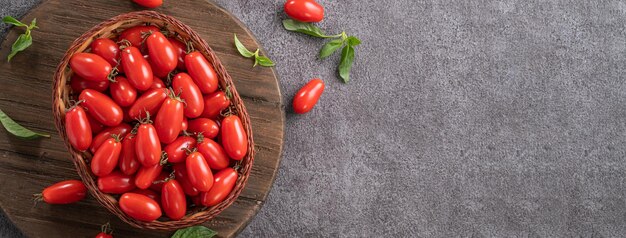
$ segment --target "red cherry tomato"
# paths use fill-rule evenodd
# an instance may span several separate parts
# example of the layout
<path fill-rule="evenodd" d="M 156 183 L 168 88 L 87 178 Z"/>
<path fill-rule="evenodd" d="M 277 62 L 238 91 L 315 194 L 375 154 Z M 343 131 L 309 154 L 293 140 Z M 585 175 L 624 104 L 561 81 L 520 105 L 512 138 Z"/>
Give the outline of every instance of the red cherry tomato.
<path fill-rule="evenodd" d="M 196 141 L 193 137 L 187 136 L 180 136 L 175 140 L 171 143 L 165 146 L 164 150 L 167 154 L 169 163 L 178 163 L 183 162 L 186 158 L 186 152 L 185 148 L 189 150 L 195 147 Z"/>
<path fill-rule="evenodd" d="M 168 38 L 168 39 L 177 52 L 178 54 L 178 59 L 177 68 L 182 71 L 186 69 L 184 61 L 184 57 L 186 56 L 187 46 L 183 43 L 178 40 L 179 39 L 172 38 Z"/>
<path fill-rule="evenodd" d="M 155 8 L 161 6 L 163 2 L 163 0 L 134 0 L 132 1 L 144 7 L 149 8 Z"/>
<path fill-rule="evenodd" d="M 177 98 L 169 98 L 164 101 L 157 114 L 154 123 L 157 133 L 161 142 L 167 144 L 173 142 L 177 137 L 181 130 L 184 114 L 184 106 L 181 100 Z"/>
<path fill-rule="evenodd" d="M 218 125 L 214 120 L 206 118 L 196 118 L 198 119 L 190 120 L 188 123 L 188 131 L 196 134 L 200 134 L 200 133 L 206 138 L 215 138 L 218 134 L 220 129 Z"/>
<path fill-rule="evenodd" d="M 314 0 L 287 0 L 284 6 L 284 10 L 287 15 L 293 19 L 298 21 L 305 22 L 319 22 L 323 20 L 324 16 L 324 8 Z"/>
<path fill-rule="evenodd" d="M 150 88 L 150 89 L 165 88 L 166 88 L 165 84 L 164 83 L 160 78 L 156 77 L 153 78 L 153 83 Z"/>
<path fill-rule="evenodd" d="M 161 198 L 160 194 L 152 190 L 146 189 L 136 189 L 131 191 L 133 193 L 141 194 L 146 196 L 158 202 L 162 201 L 161 200 Z"/>
<path fill-rule="evenodd" d="M 166 71 L 159 67 L 155 65 L 148 55 L 145 55 L 145 59 L 149 62 L 151 68 L 154 76 L 156 77 L 165 78 L 167 77 L 170 71 Z"/>
<path fill-rule="evenodd" d="M 160 217 L 162 213 L 158 203 L 150 198 L 144 195 L 133 193 L 125 193 L 120 197 L 119 201 L 119 205 L 122 211 L 129 216 L 140 221 L 150 222 L 155 220 Z"/>
<path fill-rule="evenodd" d="M 161 144 L 158 137 L 157 132 L 155 128 L 152 124 L 143 124 L 138 127 L 135 143 L 135 148 L 137 159 L 144 167 L 151 167 L 158 164 L 161 158 Z"/>
<path fill-rule="evenodd" d="M 98 236 L 97 234 L 95 238 L 112 238 L 114 237 L 110 234 L 108 234 L 106 233 L 102 232 L 98 234 Z"/>
<path fill-rule="evenodd" d="M 175 176 L 176 180 L 180 183 L 183 189 L 184 193 L 190 196 L 195 196 L 199 194 L 200 192 L 192 185 L 188 179 L 188 175 L 186 167 L 186 164 L 181 163 L 179 164 L 174 164 L 173 169 L 174 167 Z"/>
<path fill-rule="evenodd" d="M 92 133 L 95 134 L 99 133 L 103 130 L 104 130 L 106 126 L 99 122 L 91 116 L 88 113 L 87 116 L 90 126 Z"/>
<path fill-rule="evenodd" d="M 129 123 L 133 121 L 134 121 L 134 119 L 130 117 L 129 113 L 130 109 L 130 107 L 125 107 L 123 108 L 122 109 L 124 114 L 123 117 L 123 122 Z"/>
<path fill-rule="evenodd" d="M 293 102 L 293 108 L 295 113 L 299 114 L 303 114 L 308 112 L 313 109 L 313 108 L 318 101 L 320 97 L 324 90 L 324 82 L 320 79 L 316 78 L 311 80 L 298 91 L 294 97 Z"/>
<path fill-rule="evenodd" d="M 238 176 L 237 172 L 231 168 L 227 168 L 216 172 L 214 181 L 213 186 L 208 192 L 202 193 L 202 204 L 207 207 L 216 205 L 221 202 L 230 194 L 234 187 L 236 183 Z"/>
<path fill-rule="evenodd" d="M 135 180 L 135 184 L 138 188 L 142 189 L 146 189 L 149 188 L 159 175 L 161 172 L 163 167 L 159 164 L 158 164 L 148 167 L 144 166 L 140 168 L 136 175 Z"/>
<path fill-rule="evenodd" d="M 37 194 L 35 195 L 45 202 L 49 204 L 68 204 L 77 202 L 83 199 L 86 195 L 87 189 L 81 181 L 77 180 L 66 180 L 54 184 L 44 189 L 41 194 Z"/>
<path fill-rule="evenodd" d="M 94 174 L 99 177 L 107 175 L 111 173 L 115 168 L 118 162 L 122 146 L 123 145 L 119 142 L 119 138 L 110 138 L 101 145 L 96 151 L 91 161 L 91 169 Z"/>
<path fill-rule="evenodd" d="M 146 111 L 153 117 L 158 111 L 160 107 L 163 102 L 167 97 L 168 90 L 164 88 L 160 89 L 153 89 L 146 92 L 138 98 L 129 110 L 129 116 L 134 119 L 147 118 Z"/>
<path fill-rule="evenodd" d="M 160 29 L 154 26 L 135 26 L 130 28 L 129 28 L 121 32 L 120 35 L 119 39 L 122 40 L 126 40 L 130 42 L 132 46 L 139 48 L 141 47 L 144 38 L 142 37 L 146 34 L 150 32 L 155 32 L 160 31 Z"/>
<path fill-rule="evenodd" d="M 206 94 L 211 93 L 217 90 L 218 86 L 218 77 L 213 67 L 201 53 L 197 51 L 190 53 L 186 55 L 184 61 L 189 74 L 192 78 L 195 83 L 202 92 Z"/>
<path fill-rule="evenodd" d="M 219 116 L 221 111 L 227 108 L 230 104 L 230 100 L 227 98 L 225 93 L 221 91 L 217 91 L 217 92 L 204 96 L 204 110 L 201 116 L 207 118 L 214 119 Z"/>
<path fill-rule="evenodd" d="M 119 46 L 112 40 L 108 38 L 100 38 L 93 41 L 90 46 L 91 48 L 91 52 L 95 54 L 100 56 L 108 62 L 111 66 L 115 67 L 118 63 L 119 58 L 120 54 Z"/>
<path fill-rule="evenodd" d="M 121 137 L 127 136 L 125 135 L 132 131 L 132 129 L 130 125 L 123 123 L 119 125 L 119 126 L 107 128 L 95 136 L 90 147 L 90 152 L 95 153 L 99 146 L 103 143 L 110 138 L 112 138 L 111 135 L 117 135 Z"/>
<path fill-rule="evenodd" d="M 112 70 L 112 66 L 104 59 L 96 54 L 88 53 L 75 53 L 70 59 L 70 66 L 73 72 L 77 74 L 81 77 L 87 80 L 96 81 L 104 81 L 108 80 L 108 77 Z"/>
<path fill-rule="evenodd" d="M 146 43 L 149 57 L 154 66 L 159 69 L 159 71 L 168 73 L 176 68 L 178 61 L 178 51 L 162 33 L 158 31 L 151 33 L 147 38 Z"/>
<path fill-rule="evenodd" d="M 169 173 L 165 171 L 161 171 L 159 175 L 155 178 L 153 182 L 150 186 L 149 189 L 157 192 L 161 192 L 162 189 L 166 179 L 170 177 L 170 173 Z"/>
<path fill-rule="evenodd" d="M 126 175 L 118 171 L 114 171 L 109 174 L 105 176 L 97 178 L 97 184 L 98 188 L 101 192 L 113 194 L 122 194 L 131 191 L 135 188 L 134 177 L 131 175 Z"/>
<path fill-rule="evenodd" d="M 186 131 L 188 128 L 188 120 L 185 116 L 183 119 L 183 121 L 181 126 L 181 130 L 183 131 Z"/>
<path fill-rule="evenodd" d="M 205 139 L 197 145 L 198 152 L 202 154 L 210 168 L 214 170 L 220 170 L 228 167 L 230 161 L 223 148 L 216 142 L 210 139 Z"/>
<path fill-rule="evenodd" d="M 140 164 L 136 157 L 135 146 L 135 141 L 136 139 L 135 134 L 129 133 L 131 134 L 126 135 L 122 141 L 122 147 L 119 159 L 119 167 L 121 172 L 127 175 L 131 175 L 137 172 L 140 166 Z"/>
<path fill-rule="evenodd" d="M 141 53 L 138 48 L 131 46 L 123 49 L 121 53 L 121 63 L 125 71 L 125 74 L 128 80 L 133 87 L 140 91 L 144 91 L 150 88 L 153 82 L 153 74 L 152 69 L 148 61 L 144 59 Z"/>
<path fill-rule="evenodd" d="M 79 96 L 79 100 L 84 100 L 82 105 L 87 111 L 90 115 L 103 124 L 109 126 L 115 126 L 119 125 L 122 121 L 123 117 L 123 112 L 120 106 L 116 104 L 113 100 L 106 95 L 97 91 L 90 89 L 84 89 Z"/>
<path fill-rule="evenodd" d="M 235 160 L 240 160 L 244 158 L 247 153 L 248 141 L 247 134 L 245 130 L 239 117 L 234 115 L 225 117 L 222 121 L 221 126 L 221 141 L 224 149 L 229 157 Z"/>
<path fill-rule="evenodd" d="M 106 91 L 106 88 L 107 90 L 109 86 L 109 82 L 108 80 L 104 81 L 94 81 L 86 80 L 76 74 L 74 74 L 71 78 L 70 85 L 74 93 L 79 93 L 85 89 L 92 89 L 101 92 Z"/>
<path fill-rule="evenodd" d="M 124 107 L 131 106 L 135 101 L 137 97 L 137 93 L 136 89 L 131 86 L 129 82 L 124 76 L 118 76 L 114 78 L 116 82 L 111 83 L 110 88 L 110 92 L 113 99 L 119 106 Z"/>
<path fill-rule="evenodd" d="M 174 180 L 168 180 L 163 187 L 161 197 L 162 198 L 161 202 L 164 211 L 167 216 L 172 220 L 179 220 L 185 216 L 186 210 L 186 198 L 182 188 L 178 181 Z"/>
<path fill-rule="evenodd" d="M 92 132 L 88 117 L 83 108 L 77 105 L 67 111 L 65 115 L 65 129 L 67 137 L 69 141 L 73 148 L 80 151 L 84 151 L 88 149 L 92 142 Z"/>
<path fill-rule="evenodd" d="M 174 76 L 172 83 L 172 87 L 175 94 L 180 94 L 180 97 L 185 101 L 185 105 L 184 112 L 185 116 L 189 118 L 194 118 L 199 116 L 203 113 L 204 109 L 204 102 L 203 98 L 202 93 L 198 87 L 189 75 L 185 73 L 179 73 Z"/>
<path fill-rule="evenodd" d="M 188 178 L 189 182 L 199 191 L 209 191 L 213 184 L 213 176 L 209 166 L 203 157 L 199 152 L 196 152 L 189 154 L 186 160 L 186 166 Z"/>

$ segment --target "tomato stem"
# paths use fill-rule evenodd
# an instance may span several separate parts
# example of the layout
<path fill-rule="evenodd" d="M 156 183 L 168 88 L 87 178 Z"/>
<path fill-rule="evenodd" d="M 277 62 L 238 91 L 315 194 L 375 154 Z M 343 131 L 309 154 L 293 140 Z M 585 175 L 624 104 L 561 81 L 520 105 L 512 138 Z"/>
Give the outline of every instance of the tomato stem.
<path fill-rule="evenodd" d="M 113 229 L 111 227 L 109 222 L 106 223 L 101 226 L 101 232 L 106 233 L 104 234 L 109 234 L 109 235 L 113 233 Z"/>
<path fill-rule="evenodd" d="M 194 44 L 190 41 L 186 41 L 187 50 L 186 54 L 190 54 L 191 52 L 195 51 L 193 45 Z"/>
<path fill-rule="evenodd" d="M 168 161 L 168 154 L 164 151 L 162 151 L 161 156 L 159 163 L 161 165 L 165 165 Z"/>

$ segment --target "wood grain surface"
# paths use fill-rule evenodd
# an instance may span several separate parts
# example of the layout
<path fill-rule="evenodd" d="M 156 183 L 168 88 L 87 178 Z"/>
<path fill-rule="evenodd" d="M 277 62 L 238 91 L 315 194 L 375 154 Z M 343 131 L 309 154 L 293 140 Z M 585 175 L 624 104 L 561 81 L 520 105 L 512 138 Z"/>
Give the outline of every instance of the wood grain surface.
<path fill-rule="evenodd" d="M 23 21 L 30 22 L 33 18 L 37 18 L 39 28 L 33 32 L 33 45 L 13 58 L 11 64 L 5 61 L 13 42 L 21 32 L 21 29 L 12 29 L 2 44 L 0 55 L 0 108 L 19 123 L 34 130 L 51 134 L 53 138 L 28 141 L 17 139 L 2 131 L 0 135 L 0 206 L 10 219 L 29 237 L 93 237 L 99 232 L 101 224 L 110 222 L 115 230 L 115 237 L 169 237 L 171 233 L 135 229 L 125 224 L 99 205 L 94 199 L 88 198 L 76 204 L 68 205 L 50 205 L 43 203 L 34 205 L 32 194 L 40 192 L 44 187 L 61 180 L 78 178 L 62 140 L 55 130 L 51 108 L 52 77 L 56 66 L 71 42 L 88 29 L 102 21 L 119 14 L 143 9 L 127 1 L 95 0 L 49 0 L 43 2 L 24 17 Z M 210 2 L 199 0 L 178 0 L 154 10 L 173 16 L 191 27 L 209 43 L 227 69 L 244 101 L 252 121 L 257 153 L 247 186 L 233 205 L 204 225 L 218 232 L 220 237 L 232 237 L 242 230 L 255 215 L 263 204 L 274 180 L 281 158 L 285 117 L 276 75 L 271 68 L 258 67 L 252 68 L 252 61 L 239 56 L 233 44 L 233 32 L 249 48 L 260 48 L 258 43 L 244 25 L 223 9 Z"/>

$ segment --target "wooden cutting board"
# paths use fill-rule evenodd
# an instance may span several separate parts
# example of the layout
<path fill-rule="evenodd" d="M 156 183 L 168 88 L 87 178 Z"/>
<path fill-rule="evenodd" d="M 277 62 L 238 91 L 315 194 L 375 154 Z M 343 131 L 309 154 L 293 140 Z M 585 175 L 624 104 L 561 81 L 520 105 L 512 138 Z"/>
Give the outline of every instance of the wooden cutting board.
<path fill-rule="evenodd" d="M 33 32 L 33 45 L 13 58 L 12 62 L 7 63 L 6 58 L 14 41 L 23 30 L 13 28 L 2 43 L 0 54 L 0 108 L 16 121 L 29 128 L 52 135 L 52 138 L 29 141 L 19 140 L 0 128 L 0 207 L 17 227 L 29 237 L 93 237 L 99 232 L 101 223 L 111 222 L 115 237 L 168 237 L 173 233 L 142 230 L 130 227 L 111 214 L 90 197 L 76 204 L 66 205 L 50 205 L 43 203 L 33 205 L 32 194 L 37 193 L 50 184 L 67 179 L 78 179 L 69 155 L 54 126 L 51 105 L 52 80 L 54 71 L 62 56 L 72 41 L 99 22 L 119 14 L 144 9 L 126 0 L 46 0 L 21 19 L 26 23 L 37 17 L 39 29 Z M 211 2 L 200 0 L 165 0 L 165 5 L 154 10 L 173 16 L 188 25 L 204 38 L 216 53 L 232 77 L 251 117 L 257 153 L 247 186 L 235 203 L 216 218 L 204 224 L 219 233 L 220 237 L 233 237 L 244 228 L 261 208 L 274 181 L 281 157 L 284 123 L 285 118 L 278 81 L 272 68 L 252 67 L 253 61 L 240 56 L 234 47 L 233 32 L 249 48 L 254 49 L 260 46 L 246 27 L 228 12 Z"/>

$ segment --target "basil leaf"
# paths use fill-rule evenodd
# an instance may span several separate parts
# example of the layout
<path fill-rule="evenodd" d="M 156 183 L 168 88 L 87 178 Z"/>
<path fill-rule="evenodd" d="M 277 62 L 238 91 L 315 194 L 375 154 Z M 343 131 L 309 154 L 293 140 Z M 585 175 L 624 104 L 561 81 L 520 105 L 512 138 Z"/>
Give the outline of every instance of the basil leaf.
<path fill-rule="evenodd" d="M 1 20 L 5 23 L 10 24 L 17 26 L 23 27 L 27 26 L 27 25 L 14 18 L 10 16 L 6 16 Z"/>
<path fill-rule="evenodd" d="M 27 29 L 30 30 L 35 28 L 39 28 L 36 26 L 36 18 L 34 18 L 31 22 Z"/>
<path fill-rule="evenodd" d="M 321 38 L 331 38 L 335 36 L 328 36 L 323 33 L 321 29 L 310 23 L 306 23 L 297 21 L 291 19 L 287 19 L 282 21 L 283 25 L 286 30 L 298 32 Z"/>
<path fill-rule="evenodd" d="M 25 128 L 17 123 L 9 117 L 1 110 L 0 111 L 0 122 L 4 127 L 7 131 L 14 135 L 23 139 L 35 139 L 41 137 L 50 137 L 50 135 L 37 133 Z"/>
<path fill-rule="evenodd" d="M 346 83 L 349 81 L 350 71 L 354 58 L 354 48 L 350 45 L 346 45 L 342 50 L 341 60 L 338 69 L 340 77 L 343 79 L 344 83 Z"/>
<path fill-rule="evenodd" d="M 357 37 L 353 36 L 349 36 L 346 40 L 347 44 L 351 46 L 356 46 L 360 44 L 361 44 L 361 42 Z"/>
<path fill-rule="evenodd" d="M 202 226 L 192 226 L 194 227 L 190 227 L 182 229 L 177 230 L 171 238 L 209 238 L 213 237 L 217 235 L 217 232 L 214 231 L 206 227 Z"/>
<path fill-rule="evenodd" d="M 11 59 L 19 52 L 24 50 L 32 44 L 32 36 L 29 34 L 21 34 L 15 42 L 13 43 L 11 52 L 8 56 L 6 60 L 10 62 Z"/>
<path fill-rule="evenodd" d="M 275 65 L 268 57 L 264 56 L 259 56 L 255 58 L 255 66 L 258 62 L 259 65 L 266 67 L 271 67 Z"/>
<path fill-rule="evenodd" d="M 331 55 L 332 54 L 342 46 L 344 41 L 341 39 L 336 39 L 328 42 L 324 45 L 320 51 L 319 56 L 320 59 L 323 59 Z"/>
<path fill-rule="evenodd" d="M 235 33 L 234 35 L 234 39 L 235 45 L 237 49 L 241 55 L 247 58 L 254 56 L 254 53 L 250 52 L 238 39 Z"/>

